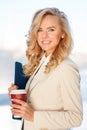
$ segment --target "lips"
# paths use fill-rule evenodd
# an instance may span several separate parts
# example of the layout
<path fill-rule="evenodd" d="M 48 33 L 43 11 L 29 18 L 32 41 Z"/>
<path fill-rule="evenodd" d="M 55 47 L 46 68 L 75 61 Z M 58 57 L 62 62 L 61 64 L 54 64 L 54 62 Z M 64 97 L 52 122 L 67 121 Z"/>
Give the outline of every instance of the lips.
<path fill-rule="evenodd" d="M 43 41 L 40 43 L 45 44 L 50 44 L 52 42 L 50 41 Z"/>

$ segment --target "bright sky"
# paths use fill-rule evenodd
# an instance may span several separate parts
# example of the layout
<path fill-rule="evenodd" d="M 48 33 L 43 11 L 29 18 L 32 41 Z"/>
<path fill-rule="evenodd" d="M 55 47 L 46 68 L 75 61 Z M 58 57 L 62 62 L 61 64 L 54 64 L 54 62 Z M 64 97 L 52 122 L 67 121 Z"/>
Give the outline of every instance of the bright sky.
<path fill-rule="evenodd" d="M 46 7 L 56 7 L 65 12 L 67 15 L 70 22 L 71 27 L 74 40 L 74 51 L 77 52 L 82 52 L 87 53 L 87 32 L 86 33 L 87 29 L 87 12 L 87 0 L 4 0 L 0 1 L 0 49 L 8 49 L 6 50 L 18 49 L 18 48 L 23 50 L 26 46 L 25 44 L 26 40 L 25 35 L 27 34 L 32 18 L 33 15 L 38 9 Z"/>

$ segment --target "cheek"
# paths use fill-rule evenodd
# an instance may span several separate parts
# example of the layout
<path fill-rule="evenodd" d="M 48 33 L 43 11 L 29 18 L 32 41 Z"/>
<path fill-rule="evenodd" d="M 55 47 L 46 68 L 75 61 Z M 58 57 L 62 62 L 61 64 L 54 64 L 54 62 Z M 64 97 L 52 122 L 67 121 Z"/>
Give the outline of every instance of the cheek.
<path fill-rule="evenodd" d="M 37 36 L 36 39 L 38 41 L 40 41 L 41 37 L 40 39 L 40 36 Z"/>
<path fill-rule="evenodd" d="M 52 39 L 56 42 L 58 43 L 60 40 L 60 36 L 58 35 L 54 36 L 52 36 Z"/>
<path fill-rule="evenodd" d="M 37 40 L 37 43 L 40 47 L 41 43 L 41 39 L 39 38 L 35 39 Z"/>

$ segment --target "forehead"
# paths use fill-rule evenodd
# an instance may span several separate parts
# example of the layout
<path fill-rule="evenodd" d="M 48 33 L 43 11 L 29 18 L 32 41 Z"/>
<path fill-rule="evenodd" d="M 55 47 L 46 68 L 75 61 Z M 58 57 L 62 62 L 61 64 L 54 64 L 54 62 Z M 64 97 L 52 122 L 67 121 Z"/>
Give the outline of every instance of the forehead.
<path fill-rule="evenodd" d="M 46 15 L 48 16 L 44 16 L 42 20 L 41 19 L 41 23 L 40 26 L 44 26 L 49 25 L 47 26 L 51 25 L 54 26 L 52 25 L 59 26 L 59 18 L 56 16 L 50 15 Z"/>

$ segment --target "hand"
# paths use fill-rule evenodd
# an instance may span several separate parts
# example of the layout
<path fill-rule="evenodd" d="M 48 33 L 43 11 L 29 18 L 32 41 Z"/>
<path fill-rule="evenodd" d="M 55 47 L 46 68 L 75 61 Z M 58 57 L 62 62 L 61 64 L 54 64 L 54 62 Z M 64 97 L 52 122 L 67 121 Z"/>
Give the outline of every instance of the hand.
<path fill-rule="evenodd" d="M 29 104 L 21 100 L 17 99 L 13 99 L 11 100 L 15 102 L 18 104 L 11 104 L 12 109 L 11 110 L 14 115 L 20 116 L 24 119 L 29 120 L 27 121 L 32 121 L 33 123 L 34 117 L 34 111 Z"/>
<path fill-rule="evenodd" d="M 18 86 L 17 86 L 12 83 L 10 87 L 8 89 L 8 94 L 11 99 L 11 94 L 10 96 L 11 90 L 19 89 L 18 88 Z"/>

